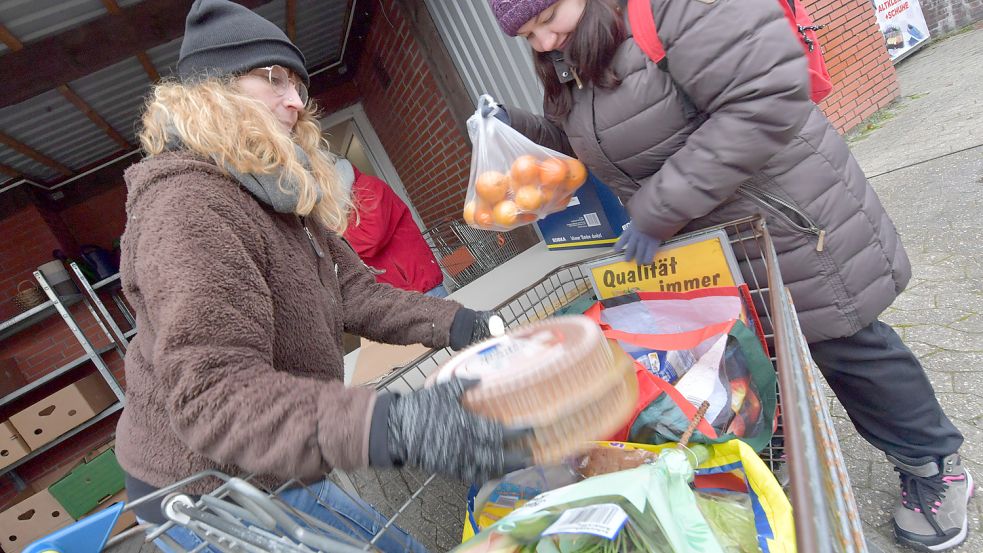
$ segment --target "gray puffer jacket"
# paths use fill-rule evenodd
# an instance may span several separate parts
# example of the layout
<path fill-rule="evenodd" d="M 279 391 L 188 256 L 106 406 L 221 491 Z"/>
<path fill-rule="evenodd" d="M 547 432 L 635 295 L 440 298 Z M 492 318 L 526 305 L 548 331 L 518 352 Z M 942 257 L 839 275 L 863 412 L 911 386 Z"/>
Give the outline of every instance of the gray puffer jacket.
<path fill-rule="evenodd" d="M 513 127 L 540 144 L 576 155 L 603 181 L 610 185 L 626 204 L 636 228 L 661 239 L 759 213 L 769 221 L 785 283 L 790 287 L 807 340 L 812 342 L 852 335 L 875 320 L 905 287 L 910 277 L 910 264 L 894 226 L 846 144 L 809 98 L 806 65 L 801 46 L 775 0 L 652 0 L 657 29 L 666 49 L 668 72 L 653 63 L 630 36 L 617 50 L 610 65 L 622 82 L 613 90 L 587 86 L 573 91 L 573 110 L 555 123 L 516 109 L 509 109 Z"/>

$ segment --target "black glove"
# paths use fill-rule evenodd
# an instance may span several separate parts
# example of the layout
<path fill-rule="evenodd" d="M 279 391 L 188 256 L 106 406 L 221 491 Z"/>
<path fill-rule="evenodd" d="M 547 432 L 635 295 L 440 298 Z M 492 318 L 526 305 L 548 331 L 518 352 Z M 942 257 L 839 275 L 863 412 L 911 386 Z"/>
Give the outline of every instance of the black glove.
<path fill-rule="evenodd" d="M 493 336 L 491 326 L 498 326 L 501 321 L 501 317 L 493 311 L 476 311 L 466 308 L 460 308 L 456 314 L 451 326 L 450 335 L 450 347 L 455 350 L 459 350 L 470 345 Z M 493 323 L 492 318 L 499 318 L 498 322 Z M 504 322 L 499 327 L 504 330 Z"/>
<path fill-rule="evenodd" d="M 624 230 L 615 245 L 613 250 L 620 251 L 624 250 L 624 261 L 630 261 L 634 260 L 639 264 L 647 264 L 652 263 L 658 250 L 662 243 L 661 240 L 654 238 L 634 229 L 630 222 Z"/>
<path fill-rule="evenodd" d="M 504 106 L 496 103 L 490 95 L 485 94 L 480 96 L 478 106 L 480 114 L 483 118 L 493 117 L 507 125 L 511 125 L 509 116 Z"/>
<path fill-rule="evenodd" d="M 451 475 L 471 483 L 482 483 L 531 464 L 531 454 L 521 443 L 530 430 L 508 430 L 498 423 L 478 416 L 465 410 L 460 403 L 460 397 L 466 389 L 478 382 L 455 379 L 405 396 L 379 395 L 370 435 L 370 464 L 379 468 L 406 465 L 418 467 L 426 471 Z M 381 415 L 380 410 L 386 410 L 384 424 Z M 385 455 L 381 437 L 385 435 Z"/>

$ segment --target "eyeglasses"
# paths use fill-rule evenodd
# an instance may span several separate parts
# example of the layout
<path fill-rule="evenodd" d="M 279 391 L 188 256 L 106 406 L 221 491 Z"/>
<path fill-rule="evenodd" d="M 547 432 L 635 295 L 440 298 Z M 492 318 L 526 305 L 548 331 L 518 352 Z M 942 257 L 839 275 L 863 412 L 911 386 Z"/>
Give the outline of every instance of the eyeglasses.
<path fill-rule="evenodd" d="M 267 79 L 273 91 L 279 96 L 285 95 L 291 86 L 295 89 L 302 103 L 306 105 L 309 99 L 309 93 L 307 87 L 300 79 L 293 75 L 290 70 L 278 65 L 274 65 L 269 67 L 257 68 L 249 72 L 248 74 Z"/>

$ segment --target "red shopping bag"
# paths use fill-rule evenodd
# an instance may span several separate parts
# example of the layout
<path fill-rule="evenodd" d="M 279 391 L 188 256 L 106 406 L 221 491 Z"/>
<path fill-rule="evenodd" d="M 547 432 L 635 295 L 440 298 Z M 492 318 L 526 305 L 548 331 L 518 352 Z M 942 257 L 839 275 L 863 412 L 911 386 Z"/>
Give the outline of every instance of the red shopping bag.
<path fill-rule="evenodd" d="M 777 402 L 776 375 L 759 338 L 748 327 L 756 325 L 753 310 L 749 314 L 738 287 L 724 287 L 681 293 L 635 293 L 598 302 L 585 313 L 600 325 L 606 337 L 617 342 L 635 362 L 640 396 L 630 423 L 615 439 L 654 444 L 678 440 L 704 400 L 710 402 L 710 408 L 694 434 L 693 441 L 716 444 L 738 437 L 759 451 L 770 441 Z"/>

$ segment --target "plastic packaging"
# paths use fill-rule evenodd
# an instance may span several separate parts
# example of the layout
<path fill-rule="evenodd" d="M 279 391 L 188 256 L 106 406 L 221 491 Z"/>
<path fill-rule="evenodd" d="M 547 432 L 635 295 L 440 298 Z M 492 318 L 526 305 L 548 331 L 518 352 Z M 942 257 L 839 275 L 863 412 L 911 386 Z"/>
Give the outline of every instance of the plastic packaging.
<path fill-rule="evenodd" d="M 456 549 L 460 553 L 494 552 L 503 553 L 517 553 L 525 551 L 576 553 L 591 551 L 618 553 L 662 552 L 667 553 L 724 553 L 696 504 L 696 498 L 689 486 L 695 474 L 685 452 L 668 449 L 655 462 L 632 469 L 599 476 L 540 495 L 505 517 Z"/>
<path fill-rule="evenodd" d="M 696 502 L 700 511 L 706 519 L 721 546 L 726 553 L 762 553 L 758 543 L 753 506 L 749 495 L 745 493 L 733 492 L 714 492 L 697 490 L 696 495 Z"/>
<path fill-rule="evenodd" d="M 503 336 L 474 345 L 455 356 L 436 373 L 436 381 L 444 381 L 454 376 L 480 379 L 480 384 L 464 393 L 462 404 L 471 411 L 512 426 L 533 428 L 529 445 L 538 464 L 555 463 L 584 448 L 591 441 L 610 437 L 629 421 L 638 397 L 638 385 L 630 359 L 613 351 L 597 325 L 584 316 L 573 315 L 527 324 Z"/>
<path fill-rule="evenodd" d="M 470 180 L 462 217 L 469 226 L 485 230 L 506 231 L 531 223 L 547 215 L 565 209 L 575 191 L 587 180 L 587 170 L 583 163 L 571 157 L 538 145 L 494 117 L 482 117 L 480 112 L 494 103 L 491 97 L 484 94 L 479 100 L 479 110 L 466 122 L 473 149 Z"/>
<path fill-rule="evenodd" d="M 640 449 L 629 450 L 620 448 L 595 446 L 579 457 L 574 459 L 572 463 L 574 469 L 580 477 L 587 478 L 635 468 L 645 464 L 653 463 L 659 458 L 657 453 Z"/>

